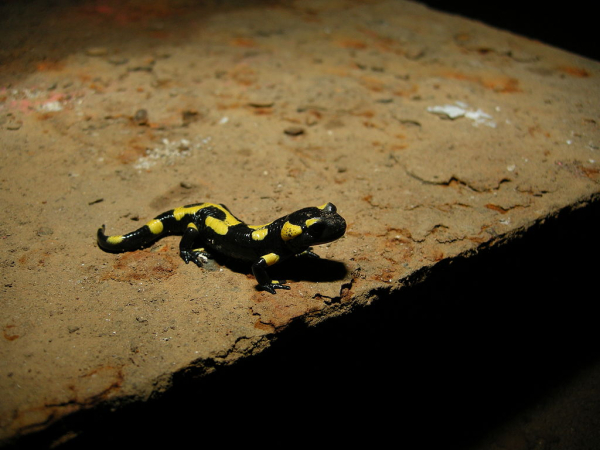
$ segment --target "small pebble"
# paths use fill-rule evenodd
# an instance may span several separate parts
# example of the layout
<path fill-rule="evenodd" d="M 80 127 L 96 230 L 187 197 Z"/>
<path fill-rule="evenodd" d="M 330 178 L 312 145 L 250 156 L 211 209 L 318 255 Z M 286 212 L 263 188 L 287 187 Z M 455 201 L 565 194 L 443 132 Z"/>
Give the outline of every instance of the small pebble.
<path fill-rule="evenodd" d="M 149 65 L 143 65 L 131 67 L 127 69 L 129 73 L 130 72 L 151 72 L 153 71 L 153 67 L 150 63 Z"/>
<path fill-rule="evenodd" d="M 297 136 L 305 133 L 305 129 L 299 126 L 291 126 L 284 129 L 284 133 L 291 136 Z"/>
<path fill-rule="evenodd" d="M 249 106 L 257 108 L 266 108 L 271 107 L 275 104 L 274 103 L 273 101 L 265 100 L 255 100 L 257 101 L 252 101 L 248 103 Z"/>
<path fill-rule="evenodd" d="M 43 226 L 38 229 L 37 234 L 39 236 L 44 236 L 51 235 L 53 234 L 53 230 L 51 228 Z"/>
<path fill-rule="evenodd" d="M 147 110 L 143 109 L 138 109 L 140 110 L 137 110 L 133 117 L 133 120 L 137 125 L 144 126 L 148 124 L 148 114 Z"/>
<path fill-rule="evenodd" d="M 187 110 L 182 112 L 182 121 L 184 126 L 186 126 L 190 124 L 191 123 L 196 122 L 199 118 L 199 113 L 196 111 L 191 110 Z"/>
<path fill-rule="evenodd" d="M 6 125 L 6 129 L 9 130 L 14 131 L 19 130 L 22 126 L 22 122 L 18 121 L 16 122 L 11 122 Z"/>

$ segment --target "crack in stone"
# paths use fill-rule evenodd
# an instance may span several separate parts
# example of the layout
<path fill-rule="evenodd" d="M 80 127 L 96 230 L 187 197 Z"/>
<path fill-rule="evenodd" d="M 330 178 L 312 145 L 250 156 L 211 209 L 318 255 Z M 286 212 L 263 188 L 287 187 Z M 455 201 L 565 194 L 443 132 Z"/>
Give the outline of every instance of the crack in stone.
<path fill-rule="evenodd" d="M 445 180 L 438 181 L 434 181 L 425 179 L 405 168 L 406 174 L 424 184 L 434 185 L 441 186 L 450 186 L 456 184 L 463 186 L 475 192 L 480 193 L 491 192 L 499 190 L 500 186 L 505 183 L 513 181 L 505 177 L 501 179 L 497 182 L 497 187 L 493 188 L 485 189 L 480 188 L 454 175 Z"/>
<path fill-rule="evenodd" d="M 491 203 L 489 203 L 484 205 L 485 207 L 486 208 L 497 212 L 501 214 L 505 214 L 512 210 L 517 209 L 529 208 L 529 205 L 516 204 L 511 206 L 505 207 L 503 207 L 499 205 Z"/>

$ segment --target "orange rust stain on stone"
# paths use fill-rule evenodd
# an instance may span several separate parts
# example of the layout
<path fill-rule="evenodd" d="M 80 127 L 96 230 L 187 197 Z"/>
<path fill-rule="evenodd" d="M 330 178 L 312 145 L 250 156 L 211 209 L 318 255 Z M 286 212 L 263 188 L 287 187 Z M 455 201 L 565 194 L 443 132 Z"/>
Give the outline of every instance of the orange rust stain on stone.
<path fill-rule="evenodd" d="M 85 405 L 91 405 L 111 397 L 114 393 L 120 389 L 124 379 L 121 367 L 116 367 L 107 365 L 93 369 L 81 376 L 77 384 L 72 384 L 68 387 L 73 393 L 78 404 Z"/>
<path fill-rule="evenodd" d="M 413 240 L 411 233 L 408 229 L 398 228 L 388 228 L 387 234 L 381 236 L 387 237 L 385 245 L 387 247 L 394 247 L 400 244 L 412 244 Z"/>
<path fill-rule="evenodd" d="M 92 76 L 91 74 L 85 72 L 81 72 L 77 74 L 77 77 L 82 83 L 86 83 L 91 81 L 93 77 Z"/>
<path fill-rule="evenodd" d="M 539 133 L 546 137 L 551 137 L 551 134 L 547 131 L 542 130 L 542 128 L 538 125 L 534 125 L 536 126 L 532 126 L 528 127 L 528 131 L 529 135 L 534 136 Z"/>
<path fill-rule="evenodd" d="M 455 36 L 455 40 L 458 42 L 468 42 L 471 38 L 472 37 L 468 34 L 469 33 L 464 32 L 460 33 Z"/>
<path fill-rule="evenodd" d="M 240 108 L 244 106 L 243 104 L 238 102 L 228 103 L 218 102 L 216 105 L 216 109 L 219 110 L 223 111 L 224 110 L 228 110 Z"/>
<path fill-rule="evenodd" d="M 259 291 L 254 293 L 251 298 L 253 305 L 251 309 L 257 320 L 254 324 L 254 328 L 270 331 L 277 331 L 289 325 L 292 320 L 298 317 L 320 310 L 323 300 L 319 299 L 317 293 L 313 298 L 309 298 L 299 292 L 303 290 L 301 286 L 294 286 L 291 291 L 285 291 L 286 296 L 274 296 L 263 291 Z"/>
<path fill-rule="evenodd" d="M 245 48 L 253 48 L 258 46 L 257 42 L 254 39 L 250 38 L 242 37 L 233 38 L 230 42 L 232 46 L 240 47 Z"/>
<path fill-rule="evenodd" d="M 375 112 L 371 110 L 366 110 L 354 113 L 353 114 L 354 116 L 359 117 L 372 118 L 375 116 Z"/>
<path fill-rule="evenodd" d="M 494 76 L 470 75 L 459 72 L 447 72 L 440 74 L 447 78 L 471 82 L 479 84 L 487 89 L 502 93 L 510 93 L 521 92 L 519 85 L 519 80 L 515 78 L 503 76 Z"/>
<path fill-rule="evenodd" d="M 586 176 L 591 179 L 597 179 L 600 172 L 600 170 L 596 168 L 587 167 L 585 166 L 581 166 L 581 170 L 584 174 Z"/>
<path fill-rule="evenodd" d="M 381 281 L 385 283 L 391 283 L 394 279 L 395 275 L 395 271 L 391 269 L 387 268 L 388 269 L 383 269 L 380 273 L 376 274 L 375 273 L 372 277 L 374 280 Z"/>
<path fill-rule="evenodd" d="M 418 91 L 418 85 L 414 84 L 407 88 L 398 88 L 393 90 L 392 93 L 393 95 L 401 97 L 409 97 L 415 95 Z"/>
<path fill-rule="evenodd" d="M 367 76 L 361 76 L 360 79 L 361 84 L 366 88 L 374 92 L 380 92 L 385 89 L 385 85 L 383 81 L 375 77 Z"/>
<path fill-rule="evenodd" d="M 558 164 L 565 168 L 571 173 L 576 176 L 581 178 L 585 177 L 595 181 L 598 177 L 600 170 L 594 167 L 586 166 L 579 161 L 575 161 L 571 163 Z"/>
<path fill-rule="evenodd" d="M 501 214 L 506 214 L 507 212 L 507 210 L 497 205 L 493 204 L 486 204 L 485 207 L 491 210 L 493 210 L 500 213 Z"/>
<path fill-rule="evenodd" d="M 107 269 L 107 272 L 101 276 L 101 280 L 111 280 L 125 282 L 144 280 L 163 280 L 171 277 L 174 273 L 177 266 L 177 262 L 171 254 L 167 253 L 170 249 L 166 244 L 154 251 L 142 250 L 125 253 L 118 255 L 112 269 Z"/>
<path fill-rule="evenodd" d="M 42 114 L 38 114 L 35 118 L 40 121 L 45 121 L 52 118 L 54 116 L 53 113 L 40 113 Z"/>
<path fill-rule="evenodd" d="M 125 146 L 118 154 L 117 159 L 120 163 L 124 164 L 128 164 L 133 162 L 137 160 L 141 157 L 146 155 L 146 146 L 135 143 L 130 141 L 129 145 Z"/>
<path fill-rule="evenodd" d="M 379 50 L 392 53 L 399 54 L 403 54 L 402 46 L 401 42 L 387 36 L 381 35 L 381 34 L 369 29 L 359 28 L 359 31 L 365 35 L 373 39 L 373 46 Z"/>
<path fill-rule="evenodd" d="M 239 65 L 233 69 L 230 73 L 231 78 L 239 84 L 244 86 L 248 86 L 257 82 L 258 76 L 255 70 L 245 65 Z"/>
<path fill-rule="evenodd" d="M 582 78 L 586 78 L 591 76 L 590 72 L 585 69 L 577 67 L 571 66 L 560 66 L 559 65 L 558 70 L 569 75 L 576 77 Z"/>
<path fill-rule="evenodd" d="M 10 341 L 14 341 L 20 337 L 21 336 L 17 334 L 12 332 L 12 328 L 15 328 L 15 325 L 10 324 L 12 325 L 6 325 L 3 330 L 3 336 L 6 340 Z"/>
<path fill-rule="evenodd" d="M 39 63 L 38 63 L 36 67 L 36 70 L 40 72 L 60 71 L 64 68 L 65 64 L 64 62 L 54 61 L 43 61 Z"/>
<path fill-rule="evenodd" d="M 263 330 L 261 331 L 271 332 L 275 331 L 274 327 L 270 324 L 268 324 L 264 323 L 259 320 L 255 322 L 254 327 L 256 329 Z"/>
<path fill-rule="evenodd" d="M 260 108 L 254 108 L 254 110 L 252 112 L 253 114 L 258 116 L 265 115 L 272 115 L 273 113 L 273 108 L 269 107 L 262 107 Z"/>
<path fill-rule="evenodd" d="M 442 250 L 438 249 L 432 249 L 429 255 L 425 255 L 428 259 L 436 262 L 442 260 L 444 257 L 444 253 Z"/>
<path fill-rule="evenodd" d="M 519 82 L 516 78 L 508 77 L 498 77 L 496 78 L 482 78 L 481 84 L 485 87 L 494 91 L 504 93 L 510 93 L 521 92 L 521 89 L 519 87 Z"/>
<path fill-rule="evenodd" d="M 472 236 L 470 237 L 466 238 L 472 242 L 479 244 L 487 241 L 487 239 L 485 237 L 481 236 Z"/>
<path fill-rule="evenodd" d="M 363 49 L 367 48 L 367 44 L 363 41 L 357 39 L 353 39 L 347 38 L 349 39 L 342 39 L 337 41 L 337 45 L 343 48 L 356 49 Z"/>
<path fill-rule="evenodd" d="M 351 299 L 353 295 L 352 288 L 350 287 L 343 287 L 340 293 L 341 298 L 341 302 L 343 302 L 347 301 Z"/>

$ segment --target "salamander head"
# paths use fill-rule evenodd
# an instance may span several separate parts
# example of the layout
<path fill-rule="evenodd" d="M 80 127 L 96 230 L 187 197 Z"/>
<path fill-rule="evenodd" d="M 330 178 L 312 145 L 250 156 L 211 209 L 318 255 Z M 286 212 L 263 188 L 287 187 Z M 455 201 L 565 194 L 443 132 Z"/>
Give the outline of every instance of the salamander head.
<path fill-rule="evenodd" d="M 301 252 L 314 245 L 318 245 L 334 241 L 338 239 L 344 235 L 346 228 L 346 221 L 338 214 L 335 206 L 331 203 L 327 203 L 319 207 L 312 207 L 304 208 L 288 215 L 286 218 L 281 230 L 281 236 L 289 249 L 295 253 Z"/>

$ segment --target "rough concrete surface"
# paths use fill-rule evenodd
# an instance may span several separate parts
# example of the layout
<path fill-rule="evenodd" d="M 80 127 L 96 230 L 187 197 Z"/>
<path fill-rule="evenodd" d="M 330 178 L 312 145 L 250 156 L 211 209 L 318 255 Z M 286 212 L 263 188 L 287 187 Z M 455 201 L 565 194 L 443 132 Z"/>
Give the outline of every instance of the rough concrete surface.
<path fill-rule="evenodd" d="M 383 296 L 402 290 L 406 279 L 425 268 L 496 245 L 561 212 L 597 200 L 599 193 L 599 63 L 462 18 L 446 15 L 406 1 L 314 1 L 207 4 L 159 1 L 56 2 L 52 7 L 23 8 L 7 3 L 0 48 L 1 313 L 0 372 L 0 438 L 6 440 L 41 431 L 64 417 L 104 405 L 142 401 L 169 388 L 175 373 L 208 374 L 262 352 L 293 322 L 314 325 L 376 303 Z M 249 268 L 219 260 L 202 269 L 179 260 L 177 236 L 163 239 L 149 249 L 118 255 L 104 253 L 95 245 L 95 231 L 104 223 L 110 235 L 131 231 L 167 209 L 200 201 L 222 202 L 247 223 L 265 223 L 302 207 L 333 202 L 350 225 L 343 239 L 314 249 L 323 258 L 273 266 L 271 274 L 290 280 L 291 290 L 271 294 L 257 290 Z"/>

